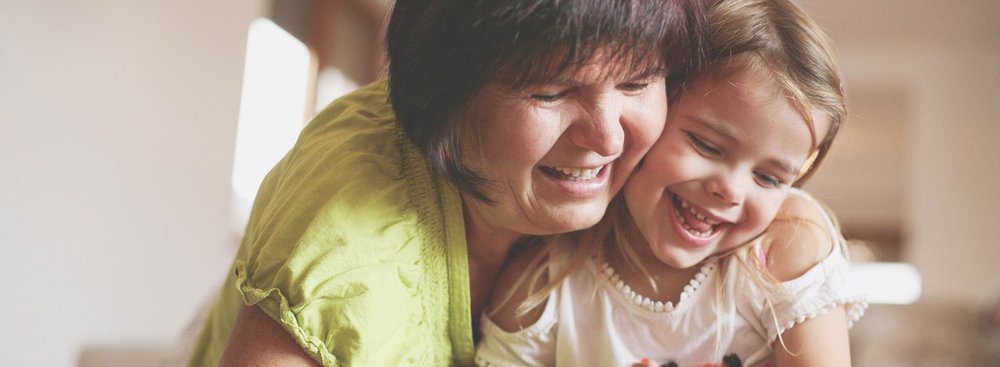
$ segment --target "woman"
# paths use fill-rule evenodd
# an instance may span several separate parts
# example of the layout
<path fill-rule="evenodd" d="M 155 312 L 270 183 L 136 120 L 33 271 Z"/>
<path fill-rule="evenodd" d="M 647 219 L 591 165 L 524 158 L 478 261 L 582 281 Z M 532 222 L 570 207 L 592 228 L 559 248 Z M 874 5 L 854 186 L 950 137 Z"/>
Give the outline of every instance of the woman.
<path fill-rule="evenodd" d="M 472 365 L 475 324 L 512 246 L 528 236 L 560 233 L 586 228 L 597 222 L 634 167 L 659 135 L 666 117 L 667 95 L 697 58 L 701 27 L 699 5 L 683 0 L 571 0 L 455 1 L 399 0 L 395 4 L 387 35 L 390 65 L 388 82 L 375 83 L 331 104 L 304 129 L 298 143 L 263 182 L 241 247 L 190 361 L 190 365 L 437 365 Z"/>

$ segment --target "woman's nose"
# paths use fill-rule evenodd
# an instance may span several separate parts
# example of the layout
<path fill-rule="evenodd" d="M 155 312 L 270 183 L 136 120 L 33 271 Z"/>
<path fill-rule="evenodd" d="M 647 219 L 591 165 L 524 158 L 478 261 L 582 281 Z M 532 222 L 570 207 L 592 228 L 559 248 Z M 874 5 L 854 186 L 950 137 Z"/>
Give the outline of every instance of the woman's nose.
<path fill-rule="evenodd" d="M 571 138 L 576 145 L 606 157 L 619 156 L 623 152 L 625 135 L 622 124 L 623 114 L 622 103 L 613 97 L 608 97 L 585 109 L 585 113 L 577 120 L 575 131 Z"/>

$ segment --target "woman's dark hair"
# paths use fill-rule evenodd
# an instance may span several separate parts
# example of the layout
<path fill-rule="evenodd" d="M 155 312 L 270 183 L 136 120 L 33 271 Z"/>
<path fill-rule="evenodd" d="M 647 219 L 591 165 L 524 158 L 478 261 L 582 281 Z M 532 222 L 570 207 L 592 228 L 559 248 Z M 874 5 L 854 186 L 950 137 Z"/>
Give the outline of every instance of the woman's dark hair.
<path fill-rule="evenodd" d="M 460 155 L 462 120 L 453 116 L 488 82 L 498 82 L 514 89 L 549 79 L 593 62 L 613 62 L 619 69 L 610 73 L 625 73 L 632 70 L 659 68 L 668 74 L 667 85 L 672 90 L 702 61 L 703 16 L 701 1 L 693 0 L 397 0 L 392 12 L 387 33 L 390 102 L 407 135 L 425 155 L 432 169 L 453 183 L 458 189 L 486 202 L 492 202 L 483 190 L 486 180 L 464 164 Z"/>

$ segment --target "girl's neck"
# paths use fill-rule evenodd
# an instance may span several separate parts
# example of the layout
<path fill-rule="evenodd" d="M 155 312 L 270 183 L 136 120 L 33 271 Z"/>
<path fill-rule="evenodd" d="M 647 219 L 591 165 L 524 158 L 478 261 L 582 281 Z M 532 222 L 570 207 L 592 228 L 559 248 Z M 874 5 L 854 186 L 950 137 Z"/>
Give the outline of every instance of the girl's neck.
<path fill-rule="evenodd" d="M 680 269 L 674 268 L 660 262 L 651 253 L 647 254 L 642 251 L 636 251 L 646 273 L 642 272 L 634 262 L 626 260 L 625 255 L 620 251 L 606 251 L 607 256 L 606 260 L 624 283 L 637 293 L 654 301 L 678 303 L 680 296 L 684 289 L 701 269 L 701 265 Z"/>

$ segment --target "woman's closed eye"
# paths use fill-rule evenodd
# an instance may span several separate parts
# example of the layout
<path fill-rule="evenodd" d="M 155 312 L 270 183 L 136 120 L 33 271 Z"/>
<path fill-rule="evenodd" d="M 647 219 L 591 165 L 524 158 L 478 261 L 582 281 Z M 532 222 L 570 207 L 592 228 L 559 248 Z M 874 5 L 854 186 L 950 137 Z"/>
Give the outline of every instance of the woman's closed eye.
<path fill-rule="evenodd" d="M 553 93 L 541 93 L 531 94 L 530 97 L 535 100 L 540 102 L 547 103 L 551 103 L 556 102 L 560 100 L 566 96 L 570 92 L 567 90 L 563 90 Z"/>
<path fill-rule="evenodd" d="M 631 94 L 636 94 L 640 93 L 644 91 L 649 88 L 650 82 L 631 82 L 629 83 L 620 84 L 617 88 L 621 90 Z"/>

